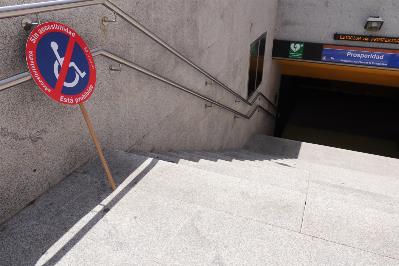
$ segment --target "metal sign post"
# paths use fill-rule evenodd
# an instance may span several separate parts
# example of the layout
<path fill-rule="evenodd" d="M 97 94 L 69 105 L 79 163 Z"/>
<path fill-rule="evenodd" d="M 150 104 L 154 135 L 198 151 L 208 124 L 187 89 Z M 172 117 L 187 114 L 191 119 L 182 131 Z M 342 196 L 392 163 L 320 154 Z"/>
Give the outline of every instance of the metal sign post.
<path fill-rule="evenodd" d="M 84 104 L 90 97 L 94 91 L 96 80 L 96 69 L 93 58 L 88 47 L 81 37 L 69 26 L 55 22 L 46 22 L 35 27 L 30 34 L 26 44 L 26 59 L 28 67 L 33 79 L 41 90 L 52 99 L 60 103 L 70 105 L 79 105 L 84 118 L 107 176 L 109 184 L 115 191 L 116 185 L 104 156 L 103 152 Z"/>

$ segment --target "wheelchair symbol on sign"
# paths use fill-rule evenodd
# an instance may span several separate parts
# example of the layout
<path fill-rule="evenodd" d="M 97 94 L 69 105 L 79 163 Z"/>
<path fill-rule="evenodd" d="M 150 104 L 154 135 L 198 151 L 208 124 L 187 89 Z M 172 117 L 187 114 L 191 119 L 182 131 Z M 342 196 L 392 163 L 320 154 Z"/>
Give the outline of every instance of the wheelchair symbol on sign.
<path fill-rule="evenodd" d="M 76 86 L 79 82 L 80 78 L 84 78 L 86 76 L 86 72 L 82 72 L 74 62 L 70 62 L 69 67 L 69 68 L 73 68 L 75 71 L 75 77 L 73 81 L 71 82 L 64 82 L 64 86 L 70 88 L 72 88 Z M 54 74 L 57 79 L 58 79 L 59 75 L 59 67 L 63 65 L 64 57 L 62 57 L 62 59 L 58 52 L 58 48 L 59 48 L 58 44 L 55 42 L 51 42 L 51 47 L 56 57 L 56 61 L 54 63 Z"/>

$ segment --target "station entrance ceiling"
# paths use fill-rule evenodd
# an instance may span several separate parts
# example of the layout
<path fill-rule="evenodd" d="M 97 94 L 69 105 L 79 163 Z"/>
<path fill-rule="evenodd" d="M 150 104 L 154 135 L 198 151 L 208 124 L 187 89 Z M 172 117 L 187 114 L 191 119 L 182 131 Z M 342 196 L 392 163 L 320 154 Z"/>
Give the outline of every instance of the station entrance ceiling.
<path fill-rule="evenodd" d="M 334 45 L 313 43 L 286 41 L 274 40 L 273 59 L 280 65 L 282 75 L 322 79 L 378 85 L 394 87 L 399 87 L 399 50 L 393 50 L 363 47 Z"/>
<path fill-rule="evenodd" d="M 357 66 L 351 66 L 326 63 L 321 63 L 302 61 L 298 61 L 283 59 L 276 59 L 281 68 L 282 75 L 304 77 L 322 79 L 341 81 L 387 86 L 395 87 L 399 87 L 399 70 L 386 69 L 382 68 L 376 68 Z"/>

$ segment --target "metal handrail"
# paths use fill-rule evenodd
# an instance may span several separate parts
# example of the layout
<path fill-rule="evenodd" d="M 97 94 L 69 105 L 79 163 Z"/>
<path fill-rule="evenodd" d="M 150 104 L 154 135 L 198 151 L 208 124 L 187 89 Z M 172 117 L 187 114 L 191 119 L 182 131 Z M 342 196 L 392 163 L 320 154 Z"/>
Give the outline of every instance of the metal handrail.
<path fill-rule="evenodd" d="M 257 110 L 261 110 L 265 112 L 275 118 L 275 114 L 258 105 L 255 109 L 252 110 L 249 114 L 245 114 L 238 111 L 229 107 L 210 98 L 194 91 L 167 78 L 161 76 L 151 71 L 136 64 L 105 50 L 93 50 L 92 52 L 93 56 L 103 56 L 137 71 L 138 71 L 148 76 L 156 79 L 162 82 L 172 86 L 180 90 L 190 94 L 211 104 L 232 113 L 238 117 L 249 119 L 252 117 Z M 29 72 L 24 72 L 11 77 L 6 79 L 0 80 L 0 91 L 5 90 L 12 87 L 30 80 L 31 76 Z"/>
<path fill-rule="evenodd" d="M 43 2 L 17 5 L 0 7 L 0 19 L 5 18 L 20 16 L 37 13 L 67 9 L 101 4 L 112 11 L 133 26 L 162 46 L 170 52 L 214 82 L 246 104 L 252 106 L 255 101 L 260 97 L 263 98 L 276 110 L 276 105 L 262 93 L 258 92 L 251 102 L 243 97 L 200 67 L 184 56 L 137 21 L 114 4 L 108 0 L 55 0 Z"/>

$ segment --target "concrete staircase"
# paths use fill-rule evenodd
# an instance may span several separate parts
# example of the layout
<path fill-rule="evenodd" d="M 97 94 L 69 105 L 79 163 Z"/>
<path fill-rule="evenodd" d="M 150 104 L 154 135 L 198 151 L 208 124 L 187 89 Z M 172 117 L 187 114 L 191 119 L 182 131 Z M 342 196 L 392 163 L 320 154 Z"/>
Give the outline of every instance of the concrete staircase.
<path fill-rule="evenodd" d="M 86 265 L 220 265 L 399 265 L 399 160 L 317 145 L 286 140 L 265 136 L 256 136 L 245 148 L 220 152 L 198 151 L 178 151 L 158 153 L 132 152 L 111 152 L 107 154 L 114 174 L 120 186 L 112 194 L 105 182 L 100 164 L 95 159 L 79 169 L 0 228 L 0 261 L 7 265 L 37 264 Z"/>

